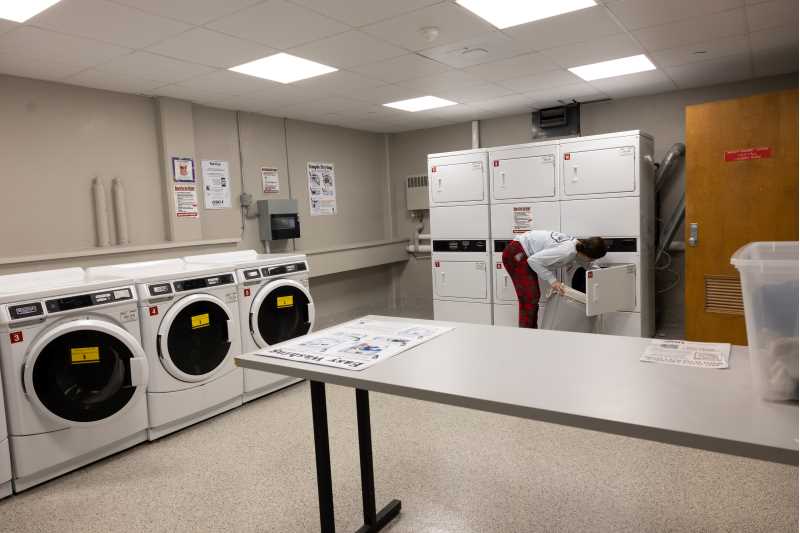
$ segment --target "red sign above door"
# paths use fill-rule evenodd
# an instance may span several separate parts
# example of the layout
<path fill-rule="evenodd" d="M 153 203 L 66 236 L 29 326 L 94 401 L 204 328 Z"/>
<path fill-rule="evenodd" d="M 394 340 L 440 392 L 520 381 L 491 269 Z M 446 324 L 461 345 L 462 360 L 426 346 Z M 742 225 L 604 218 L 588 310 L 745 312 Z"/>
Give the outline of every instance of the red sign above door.
<path fill-rule="evenodd" d="M 750 148 L 735 150 L 724 151 L 724 159 L 726 162 L 750 160 L 756 159 L 769 158 L 772 156 L 772 147 L 753 147 L 755 148 Z"/>

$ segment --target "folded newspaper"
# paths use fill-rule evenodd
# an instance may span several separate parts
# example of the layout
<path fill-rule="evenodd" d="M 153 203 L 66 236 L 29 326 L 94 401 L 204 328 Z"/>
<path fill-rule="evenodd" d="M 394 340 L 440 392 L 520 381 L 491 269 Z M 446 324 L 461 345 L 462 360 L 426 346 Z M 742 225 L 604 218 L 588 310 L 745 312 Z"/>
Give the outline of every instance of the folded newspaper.
<path fill-rule="evenodd" d="M 722 343 L 712 343 L 692 342 L 680 340 L 662 340 L 654 339 L 646 349 L 640 360 L 644 362 L 648 362 L 704 368 L 724 369 L 729 367 L 729 361 L 731 345 Z"/>
<path fill-rule="evenodd" d="M 353 370 L 362 370 L 449 331 L 454 328 L 411 322 L 358 319 L 320 332 L 308 335 L 283 343 L 276 348 L 258 350 L 256 354 L 264 356 Z"/>

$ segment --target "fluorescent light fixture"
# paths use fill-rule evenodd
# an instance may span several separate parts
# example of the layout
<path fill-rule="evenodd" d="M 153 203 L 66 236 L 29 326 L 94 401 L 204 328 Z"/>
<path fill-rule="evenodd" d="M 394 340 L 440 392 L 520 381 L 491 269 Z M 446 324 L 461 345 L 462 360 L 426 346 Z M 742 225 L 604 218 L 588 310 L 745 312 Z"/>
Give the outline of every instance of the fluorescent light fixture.
<path fill-rule="evenodd" d="M 431 109 L 456 105 L 457 103 L 452 101 L 429 95 L 420 97 L 383 104 L 384 106 L 411 112 L 416 112 Z"/>
<path fill-rule="evenodd" d="M 0 18 L 22 23 L 41 12 L 47 9 L 61 0 L 0 0 Z"/>
<path fill-rule="evenodd" d="M 596 0 L 457 0 L 458 4 L 500 29 L 511 27 L 591 7 L 596 5 Z"/>
<path fill-rule="evenodd" d="M 632 56 L 611 60 L 569 68 L 569 71 L 587 81 L 596 80 L 652 70 L 656 70 L 655 66 L 644 54 Z"/>
<path fill-rule="evenodd" d="M 337 71 L 339 69 L 285 53 L 279 53 L 230 68 L 229 70 L 240 73 L 285 84 Z"/>

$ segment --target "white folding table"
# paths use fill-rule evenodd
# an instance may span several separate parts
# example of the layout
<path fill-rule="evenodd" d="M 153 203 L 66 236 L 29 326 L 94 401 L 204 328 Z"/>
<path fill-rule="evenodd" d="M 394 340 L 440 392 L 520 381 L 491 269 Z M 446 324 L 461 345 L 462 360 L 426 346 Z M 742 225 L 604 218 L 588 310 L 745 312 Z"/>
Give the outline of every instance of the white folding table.
<path fill-rule="evenodd" d="M 355 388 L 356 398 L 364 521 L 359 533 L 379 531 L 400 512 L 401 502 L 395 499 L 378 512 L 375 503 L 368 391 L 384 393 L 649 440 L 789 464 L 798 465 L 798 403 L 774 403 L 761 400 L 752 387 L 747 348 L 734 346 L 732 350 L 729 370 L 701 369 L 639 362 L 640 357 L 651 339 L 513 328 L 374 316 L 367 319 L 408 321 L 455 326 L 453 330 L 360 372 L 263 356 L 256 352 L 236 357 L 238 366 L 310 380 L 321 526 L 323 533 L 335 532 L 325 390 L 325 383 Z"/>

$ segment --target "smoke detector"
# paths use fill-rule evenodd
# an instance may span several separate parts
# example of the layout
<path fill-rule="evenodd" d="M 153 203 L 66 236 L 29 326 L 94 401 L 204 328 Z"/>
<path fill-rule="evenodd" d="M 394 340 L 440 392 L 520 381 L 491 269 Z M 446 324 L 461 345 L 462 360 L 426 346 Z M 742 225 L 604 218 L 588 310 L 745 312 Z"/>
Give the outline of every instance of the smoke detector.
<path fill-rule="evenodd" d="M 483 56 L 488 55 L 489 51 L 484 48 L 478 47 L 472 48 L 466 47 L 461 50 L 461 55 L 471 58 L 477 58 Z"/>
<path fill-rule="evenodd" d="M 428 42 L 433 42 L 439 37 L 440 31 L 439 27 L 433 26 L 423 27 L 419 31 L 423 38 Z"/>

